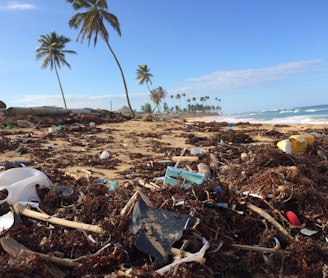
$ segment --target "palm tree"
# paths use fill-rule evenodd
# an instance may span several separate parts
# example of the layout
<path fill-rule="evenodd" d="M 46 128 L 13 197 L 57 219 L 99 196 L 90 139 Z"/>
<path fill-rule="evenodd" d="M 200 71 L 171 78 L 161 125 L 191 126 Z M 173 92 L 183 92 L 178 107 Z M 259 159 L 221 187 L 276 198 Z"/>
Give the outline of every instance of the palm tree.
<path fill-rule="evenodd" d="M 151 79 L 154 76 L 150 73 L 150 69 L 146 64 L 142 64 L 141 66 L 140 64 L 136 72 L 137 74 L 138 85 L 143 85 L 144 82 L 146 82 L 147 87 L 149 91 L 151 91 L 149 87 L 148 83 L 152 84 Z"/>
<path fill-rule="evenodd" d="M 130 103 L 127 86 L 122 68 L 119 62 L 117 57 L 109 43 L 109 35 L 107 30 L 104 24 L 104 20 L 112 26 L 115 30 L 121 36 L 120 26 L 119 22 L 117 18 L 114 14 L 108 12 L 107 0 L 66 0 L 72 4 L 74 9 L 77 10 L 85 9 L 86 11 L 75 14 L 69 21 L 69 27 L 76 29 L 81 25 L 82 25 L 77 37 L 77 42 L 81 37 L 81 44 L 86 36 L 89 45 L 92 37 L 94 34 L 94 47 L 96 46 L 98 35 L 99 34 L 105 42 L 107 46 L 114 58 L 120 71 L 124 86 L 128 105 L 130 109 L 133 116 L 135 115 Z"/>
<path fill-rule="evenodd" d="M 173 107 L 172 111 L 173 110 L 175 106 L 174 99 L 174 95 L 170 95 L 170 97 L 172 100 L 172 105 L 173 103 L 172 109 Z"/>
<path fill-rule="evenodd" d="M 179 108 L 180 111 L 181 107 L 181 96 L 178 92 L 178 94 L 176 94 L 175 99 L 179 100 L 180 105 Z"/>
<path fill-rule="evenodd" d="M 71 68 L 70 64 L 65 60 L 65 53 L 76 54 L 76 52 L 72 50 L 65 50 L 66 43 L 70 42 L 70 39 L 64 36 L 59 36 L 54 31 L 49 34 L 45 35 L 41 35 L 38 40 L 41 44 L 36 50 L 36 59 L 44 58 L 41 69 L 44 69 L 50 65 L 50 70 L 55 69 L 56 75 L 58 80 L 62 95 L 64 103 L 65 109 L 67 109 L 66 101 L 65 98 L 61 82 L 59 76 L 57 68 L 61 68 L 61 65 L 65 65 L 69 68 Z"/>
<path fill-rule="evenodd" d="M 184 93 L 182 93 L 181 96 L 182 97 L 184 98 L 185 105 L 187 108 L 186 98 L 186 94 Z"/>
<path fill-rule="evenodd" d="M 205 101 L 206 101 L 205 97 L 201 96 L 203 97 L 200 97 L 200 101 L 203 103 L 204 101 L 204 104 L 202 104 L 202 109 L 204 114 L 205 110 Z"/>
<path fill-rule="evenodd" d="M 221 106 L 219 105 L 221 101 L 221 99 L 216 97 L 215 98 L 215 99 L 218 103 L 216 107 L 218 114 L 221 109 Z"/>
<path fill-rule="evenodd" d="M 152 114 L 153 110 L 150 103 L 148 103 L 144 104 L 141 108 L 141 110 L 145 113 Z"/>
<path fill-rule="evenodd" d="M 152 101 L 153 101 L 155 105 L 158 109 L 159 114 L 160 112 L 160 105 L 162 101 L 166 97 L 167 93 L 160 85 L 159 87 L 150 91 L 150 97 Z"/>

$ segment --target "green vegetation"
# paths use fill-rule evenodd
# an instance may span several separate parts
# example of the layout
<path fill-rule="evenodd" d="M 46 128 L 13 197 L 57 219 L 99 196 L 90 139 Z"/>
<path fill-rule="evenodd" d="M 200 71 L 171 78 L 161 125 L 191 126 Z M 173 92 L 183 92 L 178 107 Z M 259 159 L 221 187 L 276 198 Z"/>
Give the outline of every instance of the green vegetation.
<path fill-rule="evenodd" d="M 220 105 L 221 99 L 215 97 L 213 102 L 209 96 L 203 96 L 199 97 L 198 102 L 196 97 L 188 98 L 187 97 L 186 93 L 179 94 L 179 93 L 175 95 L 170 95 L 170 96 L 172 103 L 171 107 L 166 106 L 168 107 L 164 110 L 164 112 L 169 113 L 186 113 L 190 114 L 205 113 L 221 113 L 221 107 Z M 180 105 L 177 105 L 174 101 L 174 99 L 178 101 Z"/>
<path fill-rule="evenodd" d="M 138 85 L 144 85 L 142 84 L 146 83 L 148 90 L 151 91 L 149 85 L 148 85 L 149 83 L 152 84 L 151 79 L 154 76 L 150 73 L 150 69 L 146 64 L 142 64 L 141 66 L 140 64 L 136 72 L 137 73 L 137 77 L 136 78 L 138 81 Z"/>
<path fill-rule="evenodd" d="M 55 69 L 56 74 L 57 78 L 61 91 L 64 103 L 65 109 L 67 109 L 67 107 L 63 89 L 59 76 L 57 68 L 61 68 L 61 65 L 65 65 L 69 68 L 71 68 L 69 63 L 65 59 L 65 53 L 76 54 L 76 52 L 72 50 L 65 50 L 66 43 L 70 42 L 70 39 L 64 36 L 57 35 L 54 31 L 49 34 L 43 35 L 42 34 L 38 40 L 41 44 L 36 50 L 36 58 L 39 59 L 44 57 L 44 60 L 42 64 L 42 69 L 47 68 L 50 64 L 50 70 Z"/>
<path fill-rule="evenodd" d="M 111 25 L 118 34 L 121 35 L 120 26 L 119 22 L 117 18 L 114 14 L 108 12 L 108 6 L 106 0 L 68 0 L 66 1 L 72 3 L 74 10 L 84 10 L 84 12 L 79 12 L 72 17 L 69 21 L 69 25 L 71 28 L 78 29 L 81 24 L 82 26 L 77 37 L 77 42 L 80 38 L 81 44 L 86 36 L 89 46 L 90 40 L 94 35 L 94 47 L 96 46 L 98 35 L 98 33 L 105 42 L 107 46 L 114 58 L 120 71 L 124 86 L 128 105 L 134 117 L 134 112 L 131 106 L 127 87 L 123 71 L 117 57 L 109 43 L 109 37 L 108 32 L 104 24 L 104 20 Z"/>
<path fill-rule="evenodd" d="M 152 76 L 153 78 L 153 74 L 151 74 L 150 69 L 146 64 L 141 64 L 143 65 L 139 65 L 137 70 L 136 71 L 137 76 L 136 78 L 138 81 L 138 85 L 143 85 L 145 82 L 150 93 L 150 98 L 153 103 L 154 103 L 155 107 L 154 109 L 148 109 L 152 107 L 151 106 L 148 102 L 146 105 L 142 106 L 142 111 L 144 111 L 144 113 L 147 106 L 147 113 L 153 113 L 156 108 L 158 109 L 158 113 L 161 113 L 160 105 L 167 95 L 167 92 L 160 86 L 154 89 L 150 89 L 149 84 L 149 83 L 152 84 L 151 79 Z"/>

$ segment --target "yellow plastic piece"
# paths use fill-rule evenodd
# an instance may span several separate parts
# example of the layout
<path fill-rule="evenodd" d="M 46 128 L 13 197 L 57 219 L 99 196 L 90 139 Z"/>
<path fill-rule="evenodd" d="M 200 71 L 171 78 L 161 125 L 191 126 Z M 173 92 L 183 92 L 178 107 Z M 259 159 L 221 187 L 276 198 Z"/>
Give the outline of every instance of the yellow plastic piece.
<path fill-rule="evenodd" d="M 301 134 L 297 135 L 293 135 L 289 137 L 291 138 L 300 139 L 303 139 L 307 141 L 307 144 L 311 144 L 310 145 L 314 143 L 314 136 L 313 136 L 309 134 Z"/>
<path fill-rule="evenodd" d="M 304 139 L 298 138 L 300 139 L 290 138 L 289 139 L 283 140 L 278 142 L 277 144 L 278 148 L 288 154 L 295 154 L 301 152 L 305 150 L 307 146 L 307 141 Z"/>

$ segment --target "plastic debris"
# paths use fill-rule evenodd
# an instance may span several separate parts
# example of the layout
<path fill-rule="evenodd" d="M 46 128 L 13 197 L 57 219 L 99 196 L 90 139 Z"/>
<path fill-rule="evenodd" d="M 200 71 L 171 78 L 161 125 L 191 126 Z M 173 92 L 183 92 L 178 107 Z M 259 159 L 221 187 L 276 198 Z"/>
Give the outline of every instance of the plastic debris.
<path fill-rule="evenodd" d="M 61 195 L 65 198 L 66 198 L 72 195 L 73 194 L 73 190 L 72 188 L 67 186 L 61 185 L 62 186 L 57 186 L 55 187 L 55 191 L 56 193 Z"/>
<path fill-rule="evenodd" d="M 34 202 L 41 202 L 37 193 L 35 185 L 45 186 L 47 188 L 52 188 L 52 183 L 44 173 L 36 169 L 32 168 L 25 167 L 23 168 L 15 168 L 9 169 L 5 171 L 0 174 L 0 192 L 7 192 L 7 196 L 3 199 L 0 200 L 0 204 L 6 202 L 10 204 L 14 204 L 21 201 Z"/>
<path fill-rule="evenodd" d="M 220 185 L 219 185 L 215 187 L 217 193 L 221 194 L 222 193 L 222 189 Z"/>
<path fill-rule="evenodd" d="M 203 154 L 209 152 L 203 148 L 199 147 L 195 147 L 191 149 L 190 152 L 191 155 Z"/>
<path fill-rule="evenodd" d="M 156 208 L 149 208 L 144 201 L 139 201 L 135 204 L 129 225 L 130 231 L 134 234 L 138 234 L 135 243 L 137 249 L 155 258 L 158 264 L 159 265 L 163 265 L 167 260 L 168 253 L 173 244 L 181 238 L 184 230 L 189 228 L 194 224 L 196 219 L 185 214 L 179 214 L 179 217 L 176 217 L 176 213 L 173 211 L 169 211 Z"/>
<path fill-rule="evenodd" d="M 100 159 L 104 160 L 109 158 L 110 156 L 109 152 L 105 151 L 103 151 L 100 155 Z"/>
<path fill-rule="evenodd" d="M 297 134 L 299 135 L 294 135 L 290 136 L 290 138 L 299 139 L 301 139 L 306 140 L 307 144 L 311 145 L 312 144 L 314 143 L 314 136 L 310 134 Z"/>
<path fill-rule="evenodd" d="M 303 234 L 309 236 L 311 236 L 318 233 L 318 231 L 311 230 L 307 228 L 303 228 L 299 231 Z"/>
<path fill-rule="evenodd" d="M 193 185 L 199 185 L 203 183 L 205 178 L 205 175 L 201 173 L 196 173 L 192 172 L 182 169 L 169 166 L 168 165 L 166 172 L 164 182 L 164 184 L 175 186 L 179 184 L 178 178 L 184 179 L 183 188 L 188 188 Z"/>
<path fill-rule="evenodd" d="M 294 135 L 290 136 L 290 138 L 280 141 L 277 143 L 277 147 L 283 151 L 288 154 L 296 154 L 305 150 L 308 144 L 313 144 L 314 140 L 313 136 L 309 134 L 303 134 L 299 135 Z"/>
<path fill-rule="evenodd" d="M 43 131 L 39 132 L 36 136 L 39 138 L 43 138 L 47 136 L 47 133 Z"/>
<path fill-rule="evenodd" d="M 202 241 L 203 245 L 199 252 L 192 254 L 186 257 L 172 263 L 157 270 L 155 271 L 158 273 L 162 275 L 164 275 L 164 273 L 169 271 L 177 265 L 183 263 L 196 261 L 195 262 L 201 261 L 204 256 L 206 251 L 209 247 L 210 246 L 208 241 L 203 236 Z"/>
<path fill-rule="evenodd" d="M 8 203 L 7 202 L 5 203 L 0 204 L 0 233 L 5 230 L 8 230 L 14 224 L 15 218 L 14 220 L 14 215 L 10 208 Z"/>
<path fill-rule="evenodd" d="M 113 181 L 108 181 L 106 185 L 108 189 L 108 191 L 112 191 L 116 190 L 119 186 L 117 182 Z"/>
<path fill-rule="evenodd" d="M 9 167 L 13 165 L 17 166 L 26 167 L 28 166 L 28 163 L 24 161 L 14 161 L 12 162 L 6 162 L 2 165 L 5 167 Z"/>
<path fill-rule="evenodd" d="M 5 214 L 0 216 L 0 232 L 4 232 L 2 231 L 7 230 L 10 228 L 14 225 L 14 221 L 15 221 L 14 215 L 12 211 L 9 211 Z"/>
<path fill-rule="evenodd" d="M 300 226 L 301 224 L 300 220 L 298 218 L 295 213 L 291 211 L 287 211 L 286 214 L 286 216 L 288 220 L 292 225 L 296 226 Z"/>

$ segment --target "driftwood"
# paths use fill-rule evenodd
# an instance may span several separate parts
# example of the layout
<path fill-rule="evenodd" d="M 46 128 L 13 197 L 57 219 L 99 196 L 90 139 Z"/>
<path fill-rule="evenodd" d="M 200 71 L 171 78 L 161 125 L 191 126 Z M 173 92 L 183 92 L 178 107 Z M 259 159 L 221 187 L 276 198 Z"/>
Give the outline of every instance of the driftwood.
<path fill-rule="evenodd" d="M 283 226 L 275 220 L 272 216 L 262 209 L 252 204 L 247 204 L 247 207 L 251 210 L 255 212 L 261 216 L 269 222 L 279 230 L 279 231 L 290 239 L 294 239 L 293 238 Z"/>
<path fill-rule="evenodd" d="M 37 212 L 32 210 L 25 207 L 21 204 L 17 202 L 14 206 L 14 209 L 15 213 L 23 215 L 40 220 L 72 228 L 85 230 L 88 231 L 98 233 L 105 233 L 105 232 L 101 227 L 94 225 L 77 222 L 59 218 L 51 216 L 47 214 Z"/>
<path fill-rule="evenodd" d="M 172 158 L 171 158 L 173 162 L 194 162 L 199 160 L 198 156 L 172 156 Z"/>
<path fill-rule="evenodd" d="M 268 253 L 272 254 L 277 253 L 284 254 L 288 255 L 292 253 L 289 251 L 282 250 L 279 248 L 275 247 L 271 248 L 256 246 L 243 245 L 237 244 L 231 244 L 232 247 L 244 250 L 259 252 L 264 253 Z"/>
<path fill-rule="evenodd" d="M 37 255 L 41 258 L 47 261 L 48 261 L 65 266 L 73 267 L 77 265 L 77 263 L 76 263 L 70 259 L 66 258 L 62 258 L 37 252 L 35 252 L 29 249 L 12 238 L 8 237 L 2 237 L 0 240 L 2 246 L 5 251 L 9 254 L 14 257 L 26 257 L 32 255 Z"/>

